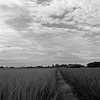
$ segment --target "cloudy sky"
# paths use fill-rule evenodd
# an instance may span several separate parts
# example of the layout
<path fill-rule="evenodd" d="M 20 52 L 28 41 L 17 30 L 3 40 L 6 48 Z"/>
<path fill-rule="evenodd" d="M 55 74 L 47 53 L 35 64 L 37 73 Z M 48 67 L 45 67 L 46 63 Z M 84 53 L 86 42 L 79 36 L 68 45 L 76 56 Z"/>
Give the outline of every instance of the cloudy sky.
<path fill-rule="evenodd" d="M 85 64 L 86 63 L 90 61 L 98 61 L 100 58 L 100 0 L 0 0 L 0 64 L 3 65 L 7 66 L 13 65 L 17 66 L 22 65 L 37 65 L 41 64 L 45 65 L 45 64 L 49 65 L 57 63 L 76 63 L 76 62 Z"/>

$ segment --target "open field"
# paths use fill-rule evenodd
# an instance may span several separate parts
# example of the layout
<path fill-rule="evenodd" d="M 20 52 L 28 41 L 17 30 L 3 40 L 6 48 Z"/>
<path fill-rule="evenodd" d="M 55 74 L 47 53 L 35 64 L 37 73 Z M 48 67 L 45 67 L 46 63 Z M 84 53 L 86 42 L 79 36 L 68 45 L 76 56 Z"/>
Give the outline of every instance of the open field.
<path fill-rule="evenodd" d="M 89 68 L 91 69 L 85 68 L 58 68 L 60 69 L 54 68 L 50 69 L 44 68 L 40 68 L 36 69 L 0 69 L 0 100 L 100 100 L 100 69 L 98 68 Z"/>
<path fill-rule="evenodd" d="M 29 81 L 27 82 L 35 80 L 33 81 L 39 81 L 43 82 L 44 80 L 44 82 L 49 79 L 52 78 L 52 79 L 55 78 L 55 73 L 56 75 L 55 71 L 56 73 L 56 69 L 44 69 L 41 68 L 37 69 L 0 69 L 0 81 L 2 81 L 6 79 L 8 80 L 15 79 L 15 78 L 20 80 L 20 79 L 25 81 Z"/>
<path fill-rule="evenodd" d="M 1 69 L 0 72 L 0 100 L 56 100 L 57 95 L 58 97 L 58 92 L 56 88 L 56 82 L 55 78 L 56 74 L 55 76 L 56 70 L 54 69 Z"/>
<path fill-rule="evenodd" d="M 81 68 L 77 69 L 79 68 L 66 69 L 62 68 L 64 69 L 59 69 L 62 76 L 66 82 L 66 83 L 70 84 L 73 88 L 73 92 L 78 96 L 79 100 L 100 100 L 100 69 L 98 68 L 89 68 L 91 69 L 85 68 Z"/>

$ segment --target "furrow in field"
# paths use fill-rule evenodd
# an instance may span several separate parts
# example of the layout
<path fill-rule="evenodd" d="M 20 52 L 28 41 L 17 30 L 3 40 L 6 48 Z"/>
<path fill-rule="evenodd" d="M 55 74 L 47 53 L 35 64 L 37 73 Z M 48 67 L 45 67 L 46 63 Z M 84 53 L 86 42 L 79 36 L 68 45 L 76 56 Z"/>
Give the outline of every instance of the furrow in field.
<path fill-rule="evenodd" d="M 59 70 L 58 69 L 56 73 L 57 75 L 57 87 L 60 92 L 60 93 L 57 100 L 78 100 L 74 95 L 72 91 L 72 87 L 68 84 L 66 83 L 61 74 Z"/>

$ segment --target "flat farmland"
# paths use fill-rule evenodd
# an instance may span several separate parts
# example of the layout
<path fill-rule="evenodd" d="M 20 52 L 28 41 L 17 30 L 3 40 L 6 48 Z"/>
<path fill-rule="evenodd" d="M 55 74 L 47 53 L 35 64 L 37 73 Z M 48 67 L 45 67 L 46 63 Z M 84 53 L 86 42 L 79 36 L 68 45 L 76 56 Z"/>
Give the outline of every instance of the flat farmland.
<path fill-rule="evenodd" d="M 21 69 L 16 68 L 14 69 L 0 69 L 0 100 L 100 100 L 100 69 L 98 68 L 54 68 L 50 69 L 48 68 L 26 69 L 28 68 Z"/>
<path fill-rule="evenodd" d="M 63 77 L 67 77 L 67 75 L 71 76 L 75 76 L 79 78 L 83 78 L 83 79 L 87 77 L 91 77 L 90 78 L 94 76 L 95 75 L 96 76 L 100 76 L 100 68 L 62 68 L 58 70 L 61 72 L 61 73 Z"/>
<path fill-rule="evenodd" d="M 0 81 L 5 80 L 5 79 L 8 80 L 16 78 L 17 79 L 21 79 L 25 81 L 32 81 L 30 80 L 39 81 L 45 81 L 51 78 L 55 78 L 56 70 L 57 69 L 51 69 L 39 68 L 37 69 L 0 69 Z"/>
<path fill-rule="evenodd" d="M 71 85 L 74 93 L 76 94 L 79 99 L 80 100 L 100 100 L 100 68 L 70 68 L 64 69 L 66 68 L 63 68 L 59 69 L 59 70 L 62 76 L 66 82 L 67 83 Z"/>
<path fill-rule="evenodd" d="M 58 94 L 56 87 L 56 69 L 43 69 L 39 68 L 37 69 L 0 69 L 0 100 L 56 100 L 56 98 Z"/>

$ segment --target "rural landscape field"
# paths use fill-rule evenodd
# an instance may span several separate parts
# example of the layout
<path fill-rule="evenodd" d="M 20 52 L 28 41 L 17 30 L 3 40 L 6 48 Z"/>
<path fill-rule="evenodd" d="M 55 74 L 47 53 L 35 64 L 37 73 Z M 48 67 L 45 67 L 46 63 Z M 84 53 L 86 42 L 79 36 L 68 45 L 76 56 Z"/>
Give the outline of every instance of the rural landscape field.
<path fill-rule="evenodd" d="M 52 69 L 4 69 L 2 70 L 1 68 L 0 73 L 0 100 L 56 100 L 56 95 L 57 95 L 55 80 L 56 82 L 55 77 L 55 69 L 51 70 Z"/>
<path fill-rule="evenodd" d="M 100 69 L 98 68 L 89 68 L 83 69 L 85 68 L 80 69 L 76 68 L 74 69 L 60 69 L 60 71 L 63 77 L 66 82 L 66 83 L 70 84 L 73 88 L 73 92 L 78 96 L 79 100 L 100 100 L 100 94 L 99 96 L 100 92 Z"/>
<path fill-rule="evenodd" d="M 0 100 L 100 100 L 100 0 L 0 0 Z"/>
<path fill-rule="evenodd" d="M 17 68 L 9 69 L 11 68 L 7 68 L 3 69 L 0 69 L 0 100 L 100 100 L 100 69 L 98 68 L 32 68 L 20 68 L 22 69 Z"/>

